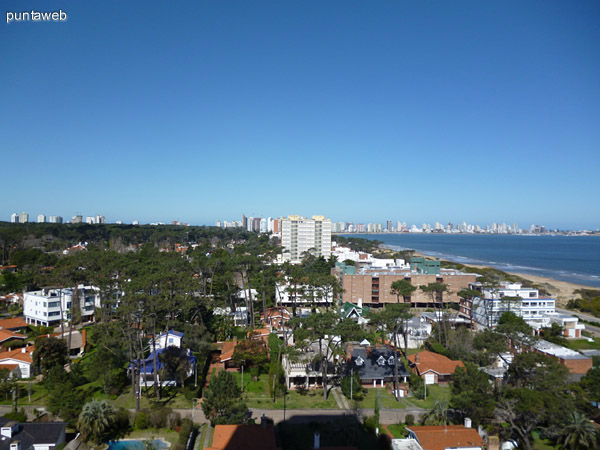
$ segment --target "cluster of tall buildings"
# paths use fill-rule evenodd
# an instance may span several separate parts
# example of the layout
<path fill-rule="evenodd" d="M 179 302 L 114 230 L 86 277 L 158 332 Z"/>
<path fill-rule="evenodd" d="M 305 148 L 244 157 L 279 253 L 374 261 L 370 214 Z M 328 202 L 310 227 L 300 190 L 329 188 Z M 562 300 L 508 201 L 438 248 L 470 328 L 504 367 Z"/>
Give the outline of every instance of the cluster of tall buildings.
<path fill-rule="evenodd" d="M 63 216 L 47 216 L 43 214 L 39 214 L 37 217 L 37 223 L 52 223 L 63 224 Z M 29 213 L 23 212 L 20 214 L 13 213 L 11 216 L 11 223 L 29 223 Z M 97 215 L 95 216 L 87 216 L 85 219 L 85 223 L 90 224 L 102 224 L 106 223 L 106 218 L 102 215 Z M 76 215 L 72 217 L 70 223 L 83 223 L 84 219 L 82 215 Z"/>
<path fill-rule="evenodd" d="M 526 232 L 518 227 L 518 224 L 509 225 L 505 223 L 482 226 L 469 224 L 465 222 L 456 225 L 451 222 L 445 225 L 439 222 L 433 224 L 423 223 L 421 226 L 415 225 L 408 226 L 406 222 L 398 221 L 394 224 L 391 220 L 387 220 L 385 225 L 380 223 L 334 222 L 332 230 L 335 233 L 405 233 L 480 233 L 503 234 L 520 234 Z M 545 233 L 545 227 L 537 225 L 531 225 L 529 233 Z"/>

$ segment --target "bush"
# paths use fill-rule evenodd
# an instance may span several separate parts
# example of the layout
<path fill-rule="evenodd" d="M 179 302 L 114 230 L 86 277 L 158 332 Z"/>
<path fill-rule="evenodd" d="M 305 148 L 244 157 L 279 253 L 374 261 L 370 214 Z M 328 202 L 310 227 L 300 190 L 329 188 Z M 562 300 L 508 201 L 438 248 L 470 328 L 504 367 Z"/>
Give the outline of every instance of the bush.
<path fill-rule="evenodd" d="M 350 399 L 352 390 L 352 399 L 359 401 L 363 399 L 365 395 L 365 389 L 361 386 L 360 381 L 360 377 L 358 373 L 359 372 L 355 372 L 353 378 L 348 375 L 341 380 L 340 385 L 342 392 L 346 397 Z"/>
<path fill-rule="evenodd" d="M 138 430 L 143 430 L 148 428 L 148 417 L 145 411 L 141 411 L 136 414 L 134 421 L 134 428 Z"/>
<path fill-rule="evenodd" d="M 406 426 L 413 426 L 415 422 L 415 418 L 414 415 L 410 414 L 407 414 L 405 417 L 405 422 Z"/>
<path fill-rule="evenodd" d="M 191 433 L 193 428 L 193 424 L 191 420 L 186 418 L 182 420 L 179 434 L 179 438 L 178 442 L 183 445 L 185 446 L 189 437 L 190 433 Z"/>
<path fill-rule="evenodd" d="M 364 427 L 368 432 L 374 435 L 376 430 L 377 426 L 376 420 L 374 416 L 368 416 L 363 420 Z"/>
<path fill-rule="evenodd" d="M 5 414 L 3 417 L 7 419 L 16 421 L 17 422 L 26 422 L 27 420 L 27 415 L 24 409 L 22 409 L 16 412 L 15 411 Z"/>
<path fill-rule="evenodd" d="M 167 407 L 161 407 L 159 408 L 152 409 L 147 413 L 148 421 L 148 426 L 156 429 L 163 428 L 167 427 L 167 419 L 169 415 L 173 413 L 172 409 Z"/>

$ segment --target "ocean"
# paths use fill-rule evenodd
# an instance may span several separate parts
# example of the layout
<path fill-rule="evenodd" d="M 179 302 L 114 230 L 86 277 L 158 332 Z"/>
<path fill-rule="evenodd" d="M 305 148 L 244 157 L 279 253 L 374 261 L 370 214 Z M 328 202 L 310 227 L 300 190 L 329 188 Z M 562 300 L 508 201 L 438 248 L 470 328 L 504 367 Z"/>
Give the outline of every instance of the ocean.
<path fill-rule="evenodd" d="M 600 236 L 560 236 L 544 235 L 540 236 L 522 235 L 477 235 L 455 234 L 426 234 L 407 233 L 403 234 L 351 234 L 342 236 L 381 240 L 387 247 L 400 250 L 405 249 L 412 249 L 429 256 L 461 263 L 491 266 L 503 271 L 543 276 L 559 280 L 600 288 Z"/>

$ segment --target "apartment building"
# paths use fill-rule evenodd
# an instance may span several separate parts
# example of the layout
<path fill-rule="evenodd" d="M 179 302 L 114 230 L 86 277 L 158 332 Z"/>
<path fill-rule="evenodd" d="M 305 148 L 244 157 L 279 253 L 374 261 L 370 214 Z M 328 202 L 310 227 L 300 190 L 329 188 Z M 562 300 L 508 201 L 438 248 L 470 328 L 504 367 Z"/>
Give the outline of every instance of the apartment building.
<path fill-rule="evenodd" d="M 54 326 L 58 325 L 62 321 L 69 321 L 71 318 L 71 308 L 73 299 L 75 292 L 75 288 L 47 288 L 37 291 L 26 292 L 24 295 L 24 314 L 26 322 L 33 325 Z M 96 306 L 100 307 L 100 297 L 98 287 L 79 285 L 77 291 L 77 295 L 79 296 L 81 320 L 84 322 L 93 321 Z"/>
<path fill-rule="evenodd" d="M 309 252 L 318 257 L 322 256 L 328 259 L 331 255 L 331 233 L 332 227 L 331 220 L 327 219 L 323 216 L 313 216 L 309 219 L 296 215 L 291 215 L 286 218 L 281 218 L 281 242 L 284 249 L 283 254 L 283 260 L 295 263 L 301 262 L 304 256 Z"/>
<path fill-rule="evenodd" d="M 366 267 L 361 269 L 355 274 L 341 274 L 343 293 L 342 297 L 343 301 L 357 304 L 360 298 L 364 305 L 375 308 L 384 306 L 386 304 L 398 302 L 398 297 L 392 294 L 392 283 L 399 280 L 408 280 L 416 289 L 411 297 L 406 299 L 414 307 L 429 307 L 441 301 L 445 303 L 459 303 L 458 292 L 476 281 L 477 274 L 467 274 L 451 269 L 439 269 L 439 262 L 435 271 L 430 264 L 426 266 L 425 272 L 411 261 L 411 268 L 392 267 L 384 268 Z M 447 285 L 447 291 L 442 294 L 441 298 L 432 299 L 430 295 L 417 288 L 431 283 L 439 283 Z M 404 301 L 401 296 L 400 302 Z"/>

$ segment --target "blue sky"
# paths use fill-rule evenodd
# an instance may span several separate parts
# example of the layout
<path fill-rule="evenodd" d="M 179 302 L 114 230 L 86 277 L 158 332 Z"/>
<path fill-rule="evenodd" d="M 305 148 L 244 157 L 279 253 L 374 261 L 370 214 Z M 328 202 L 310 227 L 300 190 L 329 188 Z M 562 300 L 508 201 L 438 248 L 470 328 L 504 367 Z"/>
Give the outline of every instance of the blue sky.
<path fill-rule="evenodd" d="M 543 224 L 549 227 L 598 229 L 600 221 L 600 1 L 428 1 L 229 1 L 19 0 L 0 3 L 0 146 L 6 194 L 0 202 L 0 220 L 9 220 L 11 212 L 65 216 L 103 214 L 111 221 L 187 221 L 194 224 L 213 224 L 216 219 L 235 220 L 245 215 L 325 214 L 334 220 L 357 221 L 449 222 Z M 5 23 L 6 11 L 63 10 L 69 15 L 66 23 Z"/>

